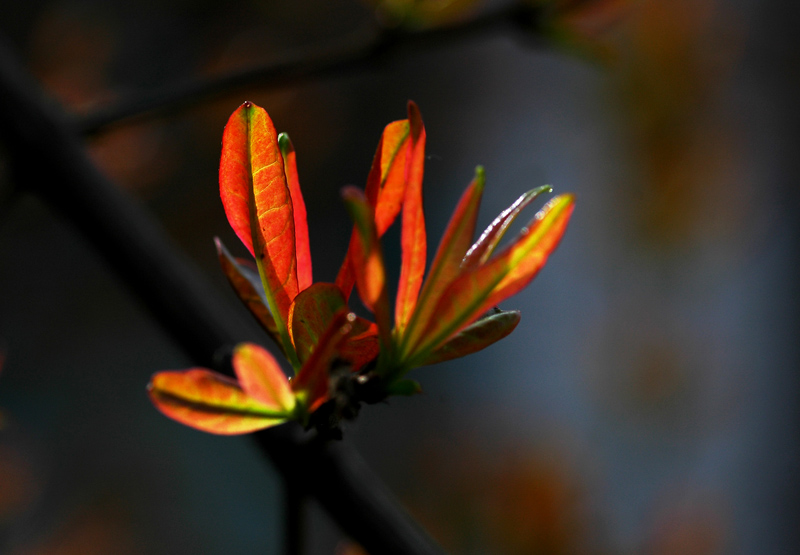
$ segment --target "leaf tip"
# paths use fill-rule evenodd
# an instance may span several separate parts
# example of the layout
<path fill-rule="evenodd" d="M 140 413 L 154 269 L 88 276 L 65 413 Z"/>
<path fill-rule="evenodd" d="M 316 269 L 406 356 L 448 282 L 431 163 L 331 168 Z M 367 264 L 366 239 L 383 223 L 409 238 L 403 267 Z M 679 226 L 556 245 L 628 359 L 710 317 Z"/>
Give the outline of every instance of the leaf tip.
<path fill-rule="evenodd" d="M 277 141 L 282 154 L 286 156 L 295 151 L 294 150 L 293 144 L 288 134 L 282 131 L 278 136 Z"/>

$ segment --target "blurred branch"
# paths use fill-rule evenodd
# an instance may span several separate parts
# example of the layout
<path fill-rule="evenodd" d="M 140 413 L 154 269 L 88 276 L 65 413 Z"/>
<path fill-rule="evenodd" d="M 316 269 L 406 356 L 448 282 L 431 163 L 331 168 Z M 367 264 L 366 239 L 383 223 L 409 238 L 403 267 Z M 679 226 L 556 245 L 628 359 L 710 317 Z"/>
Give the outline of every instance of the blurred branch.
<path fill-rule="evenodd" d="M 0 43 L 0 140 L 4 143 L 15 185 L 36 193 L 80 231 L 89 242 L 196 364 L 231 373 L 228 353 L 243 331 L 243 321 L 216 294 L 190 262 L 178 251 L 156 221 L 141 207 L 104 177 L 89 159 L 77 128 L 73 126 L 59 106 L 48 100 L 4 43 Z M 288 487 L 315 497 L 344 531 L 373 554 L 436 554 L 442 552 L 403 510 L 387 489 L 365 464 L 353 449 L 343 442 L 335 444 L 310 440 L 297 425 L 283 425 L 253 436 L 281 473 Z"/>
<path fill-rule="evenodd" d="M 127 99 L 79 118 L 76 125 L 84 135 L 94 135 L 114 126 L 188 108 L 203 101 L 236 93 L 246 87 L 256 85 L 262 87 L 278 87 L 370 68 L 405 50 L 412 49 L 425 49 L 475 36 L 521 28 L 530 34 L 535 34 L 540 9 L 521 2 L 495 10 L 459 24 L 417 31 L 400 28 L 385 28 L 372 24 L 333 46 L 295 54 L 282 60 L 205 79 L 187 81 Z"/>

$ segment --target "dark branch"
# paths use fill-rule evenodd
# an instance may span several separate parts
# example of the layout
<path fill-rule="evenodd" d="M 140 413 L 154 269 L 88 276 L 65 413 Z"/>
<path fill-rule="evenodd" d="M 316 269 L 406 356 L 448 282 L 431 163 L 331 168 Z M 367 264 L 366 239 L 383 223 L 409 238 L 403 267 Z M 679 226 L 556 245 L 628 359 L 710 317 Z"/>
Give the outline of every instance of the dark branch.
<path fill-rule="evenodd" d="M 372 67 L 405 50 L 429 48 L 480 34 L 502 32 L 514 26 L 534 31 L 538 13 L 533 7 L 513 6 L 497 10 L 456 25 L 415 32 L 393 29 L 383 29 L 372 26 L 331 47 L 296 54 L 279 61 L 201 80 L 194 80 L 176 84 L 102 108 L 79 119 L 76 125 L 83 134 L 90 135 L 100 133 L 113 126 L 184 109 L 203 101 L 240 92 L 244 88 L 256 85 L 262 87 L 277 87 L 296 84 L 333 75 L 341 76 L 347 73 Z"/>
<path fill-rule="evenodd" d="M 16 184 L 38 194 L 79 230 L 196 364 L 230 372 L 228 357 L 221 357 L 243 332 L 242 324 L 185 257 L 180 254 L 158 224 L 142 208 L 106 179 L 94 166 L 88 157 L 77 129 L 69 124 L 66 116 L 56 104 L 47 100 L 5 45 L 0 43 L 0 140 L 4 143 Z M 436 554 L 442 552 L 402 509 L 385 487 L 351 448 L 342 442 L 334 445 L 309 440 L 296 425 L 284 425 L 254 436 L 275 464 L 289 486 L 317 498 L 343 530 L 373 554 Z"/>

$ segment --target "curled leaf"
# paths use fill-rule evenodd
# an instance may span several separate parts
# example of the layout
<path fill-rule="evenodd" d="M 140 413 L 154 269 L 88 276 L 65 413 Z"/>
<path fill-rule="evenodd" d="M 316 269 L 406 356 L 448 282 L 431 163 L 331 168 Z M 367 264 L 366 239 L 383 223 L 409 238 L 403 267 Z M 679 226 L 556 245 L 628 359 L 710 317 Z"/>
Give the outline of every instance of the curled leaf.
<path fill-rule="evenodd" d="M 543 186 L 531 190 L 523 194 L 510 206 L 498 215 L 469 249 L 464 258 L 461 265 L 464 270 L 468 270 L 485 263 L 495 250 L 508 228 L 523 209 L 542 193 L 552 192 L 551 186 Z"/>
<path fill-rule="evenodd" d="M 392 349 L 391 332 L 391 320 L 388 301 L 385 270 L 381 248 L 374 222 L 373 210 L 360 190 L 352 186 L 343 188 L 342 194 L 348 211 L 355 224 L 357 235 L 352 261 L 359 294 L 365 306 L 375 314 L 378 329 L 383 351 L 388 351 Z"/>
<path fill-rule="evenodd" d="M 406 185 L 403 200 L 401 240 L 402 256 L 395 311 L 395 325 L 400 334 L 404 330 L 414 310 L 424 275 L 427 255 L 427 247 L 423 205 L 422 186 L 425 154 L 426 134 L 419 109 L 413 102 L 409 101 L 408 110 L 410 129 L 410 140 L 408 158 L 406 162 Z"/>
<path fill-rule="evenodd" d="M 280 133 L 278 137 L 278 142 L 283 158 L 286 178 L 291 197 L 293 212 L 296 246 L 298 291 L 303 291 L 313 283 L 312 270 L 312 259 L 311 259 L 306 207 L 300 187 L 297 169 L 296 154 L 292 143 L 287 133 Z"/>

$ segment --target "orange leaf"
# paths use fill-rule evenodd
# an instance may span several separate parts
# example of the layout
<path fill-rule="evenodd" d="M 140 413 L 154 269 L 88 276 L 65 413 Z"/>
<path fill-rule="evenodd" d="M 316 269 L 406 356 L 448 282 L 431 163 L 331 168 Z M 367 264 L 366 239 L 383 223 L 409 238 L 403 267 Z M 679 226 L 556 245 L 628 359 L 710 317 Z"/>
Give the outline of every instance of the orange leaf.
<path fill-rule="evenodd" d="M 376 151 L 368 178 L 365 193 L 366 198 L 375 211 L 375 220 L 378 237 L 382 236 L 395 220 L 401 208 L 406 185 L 406 162 L 408 155 L 410 129 L 409 120 L 398 120 L 387 125 L 383 132 Z M 354 227 L 347 255 L 336 279 L 336 283 L 343 292 L 345 299 L 349 298 L 355 279 L 351 265 L 353 244 L 356 239 L 357 232 Z"/>
<path fill-rule="evenodd" d="M 506 253 L 510 270 L 492 291 L 490 296 L 484 304 L 486 309 L 496 305 L 523 289 L 536 275 L 545 264 L 550 253 L 556 248 L 562 237 L 574 209 L 574 197 L 570 195 L 563 195 L 553 199 L 546 204 L 529 227 L 527 235 L 523 235 L 517 243 Z"/>
<path fill-rule="evenodd" d="M 313 283 L 312 267 L 306 209 L 303 196 L 300 187 L 296 161 L 296 154 L 292 143 L 287 133 L 280 133 L 278 137 L 278 143 L 283 156 L 285 173 L 291 197 L 293 210 L 296 246 L 298 290 L 303 291 Z"/>
<path fill-rule="evenodd" d="M 305 362 L 309 357 L 318 343 L 321 337 L 331 324 L 335 315 L 341 310 L 346 307 L 346 303 L 339 288 L 334 284 L 320 282 L 313 285 L 299 294 L 293 303 L 290 313 L 290 328 L 296 351 L 301 362 Z"/>
<path fill-rule="evenodd" d="M 220 172 L 220 193 L 227 217 L 235 232 L 256 258 L 271 313 L 275 319 L 284 343 L 288 342 L 286 323 L 289 307 L 298 291 L 296 268 L 294 220 L 291 197 L 287 184 L 274 126 L 265 110 L 249 102 L 245 102 L 231 116 L 224 130 Z M 285 345 L 287 351 L 291 351 L 291 345 Z"/>
<path fill-rule="evenodd" d="M 574 199 L 573 195 L 562 195 L 551 200 L 535 217 L 529 229 L 524 229 L 516 241 L 484 265 L 464 273 L 451 284 L 442 295 L 434 311 L 436 317 L 431 319 L 416 344 L 411 346 L 411 355 L 417 364 L 450 337 L 494 305 L 516 292 L 529 282 L 544 264 L 562 236 L 573 207 Z"/>
<path fill-rule="evenodd" d="M 461 265 L 464 270 L 472 269 L 485 263 L 492 254 L 509 227 L 523 209 L 542 193 L 548 193 L 552 191 L 551 186 L 543 186 L 524 193 L 510 206 L 494 219 L 467 253 Z"/>
<path fill-rule="evenodd" d="M 329 381 L 331 365 L 338 356 L 341 347 L 347 339 L 352 330 L 352 323 L 356 318 L 355 314 L 349 313 L 345 307 L 335 315 L 328 328 L 323 334 L 313 352 L 291 383 L 292 388 L 305 402 L 309 412 L 312 412 L 328 399 L 330 387 Z"/>
<path fill-rule="evenodd" d="M 234 290 L 244 304 L 256 318 L 262 326 L 281 348 L 283 347 L 277 326 L 269 311 L 263 287 L 257 269 L 253 263 L 245 260 L 234 258 L 227 250 L 219 238 L 215 238 L 219 261 L 224 272 Z"/>
<path fill-rule="evenodd" d="M 175 371 L 159 372 L 152 377 L 148 389 L 149 396 L 155 405 L 163 414 L 188 426 L 214 434 L 231 435 L 246 433 L 283 423 L 289 416 L 281 412 L 272 410 L 248 396 L 234 380 L 202 368 L 196 368 L 185 371 Z"/>
<path fill-rule="evenodd" d="M 375 226 L 373 210 L 360 190 L 350 185 L 341 191 L 348 211 L 355 224 L 358 235 L 352 254 L 353 268 L 360 297 L 365 306 L 375 314 L 377 324 L 383 350 L 387 352 L 391 350 L 391 319 L 389 311 L 385 271 L 380 243 Z"/>
<path fill-rule="evenodd" d="M 402 348 L 416 341 L 432 314 L 438 300 L 445 289 L 461 273 L 461 264 L 474 235 L 475 226 L 485 182 L 483 168 L 476 169 L 476 177 L 463 194 L 451 218 L 440 243 L 429 273 L 423 286 L 417 305 L 403 339 Z"/>
<path fill-rule="evenodd" d="M 401 269 L 396 301 L 395 322 L 397 329 L 402 333 L 414 310 L 424 275 L 427 254 L 426 236 L 423 207 L 422 186 L 426 138 L 426 134 L 419 110 L 413 102 L 409 101 L 408 106 L 411 139 L 406 167 L 406 188 L 404 194 L 401 239 L 402 254 Z"/>
<path fill-rule="evenodd" d="M 248 395 L 273 411 L 289 414 L 294 410 L 295 400 L 290 388 L 288 379 L 273 356 L 263 348 L 255 344 L 247 343 L 242 343 L 235 348 L 232 361 L 233 367 L 242 388 Z"/>

